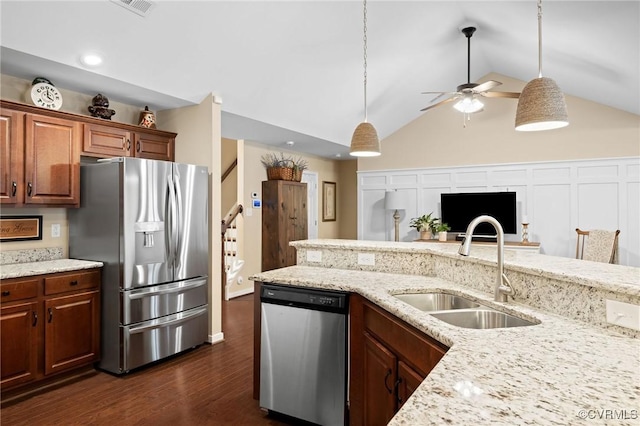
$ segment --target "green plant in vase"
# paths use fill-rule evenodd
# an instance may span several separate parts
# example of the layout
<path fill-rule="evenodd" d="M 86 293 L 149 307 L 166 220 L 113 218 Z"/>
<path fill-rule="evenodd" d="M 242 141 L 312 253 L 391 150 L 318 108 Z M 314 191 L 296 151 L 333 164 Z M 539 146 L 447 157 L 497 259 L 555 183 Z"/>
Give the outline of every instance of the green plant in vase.
<path fill-rule="evenodd" d="M 410 220 L 409 226 L 415 228 L 420 234 L 420 239 L 431 239 L 436 232 L 436 224 L 439 219 L 432 217 L 433 212 L 421 216 Z"/>

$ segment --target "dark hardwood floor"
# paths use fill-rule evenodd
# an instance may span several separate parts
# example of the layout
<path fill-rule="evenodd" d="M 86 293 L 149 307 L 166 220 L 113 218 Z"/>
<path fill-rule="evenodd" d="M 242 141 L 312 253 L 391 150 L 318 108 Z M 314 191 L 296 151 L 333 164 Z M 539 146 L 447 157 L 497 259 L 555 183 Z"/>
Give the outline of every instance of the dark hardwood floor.
<path fill-rule="evenodd" d="M 60 387 L 4 403 L 0 411 L 0 422 L 2 426 L 25 425 L 35 426 L 48 425 L 107 425 L 111 426 L 132 425 L 283 425 L 288 424 L 266 416 L 252 397 L 253 315 L 253 296 L 249 295 L 223 302 L 223 329 L 225 341 L 215 345 L 206 344 L 168 360 L 120 377 L 103 372 L 96 372 Z"/>

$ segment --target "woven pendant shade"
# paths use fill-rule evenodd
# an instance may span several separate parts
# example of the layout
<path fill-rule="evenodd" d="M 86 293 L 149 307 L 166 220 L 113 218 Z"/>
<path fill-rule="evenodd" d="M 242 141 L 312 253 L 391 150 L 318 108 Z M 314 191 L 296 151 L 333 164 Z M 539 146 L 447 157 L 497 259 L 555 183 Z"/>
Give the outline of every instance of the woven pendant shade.
<path fill-rule="evenodd" d="M 380 156 L 380 144 L 376 130 L 373 125 L 367 122 L 363 122 L 358 125 L 353 134 L 351 142 L 350 154 L 353 156 L 367 157 Z"/>
<path fill-rule="evenodd" d="M 545 77 L 540 77 L 529 82 L 524 88 L 519 98 L 516 115 L 515 126 L 515 130 L 520 131 L 534 131 L 555 129 L 567 126 L 569 124 L 567 110 L 564 95 L 553 79 Z"/>

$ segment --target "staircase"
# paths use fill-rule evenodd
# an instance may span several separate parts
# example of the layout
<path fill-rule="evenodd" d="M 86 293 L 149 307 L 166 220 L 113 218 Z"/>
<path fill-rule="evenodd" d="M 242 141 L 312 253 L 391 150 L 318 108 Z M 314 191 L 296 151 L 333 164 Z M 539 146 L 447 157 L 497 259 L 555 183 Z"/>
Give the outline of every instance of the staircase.
<path fill-rule="evenodd" d="M 238 239 L 238 230 L 236 226 L 236 218 L 243 210 L 243 206 L 239 203 L 227 214 L 222 222 L 221 232 L 222 256 L 222 271 L 223 293 L 224 300 L 229 300 L 232 289 L 234 284 L 242 284 L 243 279 L 240 272 L 245 262 L 240 257 Z"/>

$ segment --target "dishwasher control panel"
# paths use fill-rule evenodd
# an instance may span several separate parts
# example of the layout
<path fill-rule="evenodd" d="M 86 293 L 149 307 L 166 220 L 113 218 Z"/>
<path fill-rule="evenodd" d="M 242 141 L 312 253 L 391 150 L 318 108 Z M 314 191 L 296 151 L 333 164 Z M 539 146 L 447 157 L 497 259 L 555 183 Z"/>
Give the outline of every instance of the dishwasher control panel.
<path fill-rule="evenodd" d="M 346 311 L 348 308 L 348 295 L 344 293 L 315 289 L 287 286 L 281 286 L 269 284 L 263 284 L 261 291 L 261 299 L 262 303 L 271 303 L 292 306 L 297 306 L 320 310 L 341 311 Z"/>

